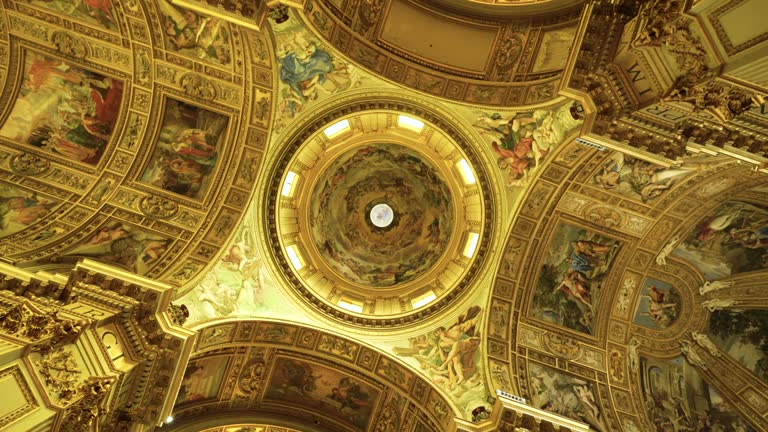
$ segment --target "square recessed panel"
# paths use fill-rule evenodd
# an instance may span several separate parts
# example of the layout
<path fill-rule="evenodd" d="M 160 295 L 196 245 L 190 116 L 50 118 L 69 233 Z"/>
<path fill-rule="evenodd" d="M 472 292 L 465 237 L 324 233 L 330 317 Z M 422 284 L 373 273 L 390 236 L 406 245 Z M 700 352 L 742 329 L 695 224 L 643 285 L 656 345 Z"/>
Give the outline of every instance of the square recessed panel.
<path fill-rule="evenodd" d="M 768 21 L 764 18 L 768 12 L 768 3 L 763 0 L 754 0 L 744 2 L 719 17 L 719 21 L 729 40 L 733 46 L 737 46 L 768 32 Z"/>
<path fill-rule="evenodd" d="M 470 71 L 483 72 L 487 66 L 499 28 L 473 25 L 429 13 L 423 9 L 401 0 L 394 0 L 391 5 L 388 15 L 382 29 L 381 40 L 415 55 L 447 66 Z"/>

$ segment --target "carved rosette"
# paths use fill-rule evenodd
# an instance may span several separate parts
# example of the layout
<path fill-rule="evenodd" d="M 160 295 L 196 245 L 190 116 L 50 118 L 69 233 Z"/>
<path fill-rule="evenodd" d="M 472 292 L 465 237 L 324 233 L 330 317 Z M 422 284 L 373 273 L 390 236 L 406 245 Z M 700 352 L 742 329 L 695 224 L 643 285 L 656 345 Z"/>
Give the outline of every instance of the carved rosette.
<path fill-rule="evenodd" d="M 178 203 L 156 196 L 147 196 L 142 198 L 139 204 L 140 210 L 146 215 L 155 219 L 166 219 L 172 217 L 178 212 L 179 208 Z"/>
<path fill-rule="evenodd" d="M 22 153 L 13 156 L 10 163 L 11 169 L 16 173 L 27 176 L 36 176 L 47 172 L 51 166 L 49 161 L 33 154 L 26 153 Z"/>

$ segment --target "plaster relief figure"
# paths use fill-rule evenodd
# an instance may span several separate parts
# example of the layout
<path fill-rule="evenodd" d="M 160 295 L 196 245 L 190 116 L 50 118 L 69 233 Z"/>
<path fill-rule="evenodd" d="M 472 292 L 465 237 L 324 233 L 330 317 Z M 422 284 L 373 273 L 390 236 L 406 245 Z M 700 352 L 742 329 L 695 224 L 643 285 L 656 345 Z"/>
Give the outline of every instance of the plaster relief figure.
<path fill-rule="evenodd" d="M 680 241 L 680 237 L 676 235 L 671 239 L 669 241 L 664 247 L 661 252 L 657 255 L 656 260 L 657 265 L 666 265 L 666 258 L 674 249 L 676 244 Z"/>
<path fill-rule="evenodd" d="M 703 369 L 707 368 L 705 361 L 701 357 L 696 350 L 693 344 L 689 341 L 683 341 L 682 343 L 681 350 L 682 352 L 690 363 Z"/>
<path fill-rule="evenodd" d="M 692 336 L 696 343 L 706 349 L 712 356 L 717 357 L 721 357 L 721 352 L 706 335 L 698 332 L 692 332 Z"/>
<path fill-rule="evenodd" d="M 701 295 L 711 292 L 719 290 L 725 288 L 734 286 L 735 281 L 707 281 L 700 287 L 699 291 Z"/>
<path fill-rule="evenodd" d="M 710 312 L 713 312 L 720 309 L 730 308 L 738 303 L 736 300 L 730 299 L 719 299 L 715 298 L 715 299 L 708 300 L 702 303 L 702 306 L 706 307 Z"/>
<path fill-rule="evenodd" d="M 638 349 L 640 345 L 640 341 L 634 337 L 630 339 L 628 346 L 628 356 L 630 369 L 633 373 L 638 371 L 639 367 L 639 356 Z"/>

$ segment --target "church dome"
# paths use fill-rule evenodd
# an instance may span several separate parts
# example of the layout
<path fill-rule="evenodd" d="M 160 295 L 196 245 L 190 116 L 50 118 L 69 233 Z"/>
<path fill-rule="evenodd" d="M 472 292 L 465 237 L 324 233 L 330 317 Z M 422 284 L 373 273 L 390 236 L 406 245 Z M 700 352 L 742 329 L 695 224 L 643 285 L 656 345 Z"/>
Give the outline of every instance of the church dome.
<path fill-rule="evenodd" d="M 275 199 L 273 236 L 281 246 L 276 252 L 277 259 L 294 279 L 293 284 L 311 304 L 338 318 L 366 325 L 403 324 L 435 311 L 455 298 L 472 278 L 484 255 L 483 240 L 489 236 L 487 204 L 489 199 L 481 189 L 486 177 L 478 170 L 472 150 L 463 143 L 461 136 L 435 115 L 401 106 L 397 109 L 382 107 L 323 116 L 306 130 L 290 139 L 295 141 L 283 155 L 282 171 L 275 174 L 270 199 Z"/>

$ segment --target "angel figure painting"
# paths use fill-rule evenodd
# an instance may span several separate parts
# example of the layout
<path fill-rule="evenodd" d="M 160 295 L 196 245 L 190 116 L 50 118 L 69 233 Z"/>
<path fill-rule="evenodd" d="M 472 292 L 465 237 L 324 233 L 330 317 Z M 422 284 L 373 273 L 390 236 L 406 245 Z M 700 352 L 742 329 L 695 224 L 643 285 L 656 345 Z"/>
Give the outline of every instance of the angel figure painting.
<path fill-rule="evenodd" d="M 520 112 L 509 115 L 480 113 L 475 120 L 474 127 L 486 140 L 495 154 L 499 168 L 506 173 L 506 185 L 511 186 L 523 186 L 530 182 L 533 170 L 540 166 L 551 152 L 582 124 L 582 120 L 571 115 L 569 102 L 553 108 Z"/>
<path fill-rule="evenodd" d="M 301 360 L 280 357 L 275 360 L 275 366 L 265 393 L 264 399 L 289 403 L 304 407 L 308 406 L 321 412 L 325 412 L 332 416 L 339 416 L 351 424 L 366 431 L 379 394 L 378 390 L 357 379 L 326 367 Z"/>
<path fill-rule="evenodd" d="M 487 394 L 480 371 L 480 359 L 478 348 L 482 342 L 480 321 L 482 315 L 480 306 L 472 306 L 450 326 L 442 326 L 430 332 L 409 339 L 409 347 L 394 347 L 393 351 L 396 355 L 415 360 L 422 371 L 436 384 L 449 394 L 458 407 L 470 415 L 472 409 L 485 404 Z"/>
<path fill-rule="evenodd" d="M 529 363 L 529 375 L 531 394 L 531 402 L 533 406 L 588 424 L 591 430 L 602 432 L 607 431 L 602 411 L 598 403 L 598 398 L 593 384 L 578 378 L 561 373 L 554 369 L 537 364 Z"/>
<path fill-rule="evenodd" d="M 296 316 L 297 312 L 288 300 L 284 298 L 276 284 L 267 271 L 257 250 L 255 235 L 256 229 L 247 221 L 237 231 L 231 243 L 225 247 L 218 261 L 208 272 L 198 284 L 182 294 L 178 301 L 188 307 L 189 313 L 188 321 L 190 324 L 203 322 L 225 317 L 246 317 L 263 316 L 267 317 Z"/>
<path fill-rule="evenodd" d="M 111 30 L 117 30 L 118 28 L 113 6 L 111 0 L 28 0 L 31 4 L 40 6 L 73 18 L 96 24 Z"/>
<path fill-rule="evenodd" d="M 36 147 L 73 161 L 94 165 L 98 163 L 115 129 L 123 96 L 123 85 L 121 81 L 98 74 L 60 60 L 27 50 L 24 61 L 24 81 L 9 117 L 0 129 L 0 137 L 19 143 Z"/>
<path fill-rule="evenodd" d="M 674 251 L 673 255 L 688 260 L 702 272 L 706 280 L 714 280 L 736 274 L 768 268 L 768 208 L 743 202 L 731 201 L 723 204 L 700 221 L 695 228 Z"/>
<path fill-rule="evenodd" d="M 56 201 L 41 197 L 35 192 L 30 192 L 8 184 L 0 183 L 0 238 L 5 237 L 20 231 L 34 224 L 42 219 L 59 203 Z"/>
<path fill-rule="evenodd" d="M 104 225 L 82 243 L 66 253 L 68 256 L 92 258 L 121 266 L 140 275 L 145 274 L 158 259 L 165 253 L 170 242 L 167 238 L 146 232 L 142 229 L 118 222 L 113 222 Z"/>
<path fill-rule="evenodd" d="M 645 202 L 652 202 L 696 170 L 681 167 L 677 168 L 673 167 L 667 168 L 625 155 L 619 152 L 614 152 L 602 165 L 593 178 L 593 184 L 631 198 Z"/>
<path fill-rule="evenodd" d="M 167 0 L 157 0 L 156 4 L 160 11 L 164 33 L 170 49 L 179 53 L 194 57 L 198 59 L 221 65 L 230 65 L 232 58 L 231 37 L 227 23 L 217 18 L 204 15 L 190 10 L 177 7 Z"/>
<path fill-rule="evenodd" d="M 357 70 L 332 54 L 320 41 L 309 33 L 301 21 L 293 12 L 289 12 L 290 18 L 279 26 L 273 28 L 275 40 L 277 62 L 279 66 L 280 90 L 278 108 L 281 114 L 278 118 L 278 123 L 282 117 L 292 119 L 314 101 L 349 88 L 359 81 Z M 277 124 L 279 130 L 283 124 Z"/>
<path fill-rule="evenodd" d="M 651 278 L 647 278 L 643 285 L 642 291 L 635 315 L 634 322 L 642 326 L 653 329 L 663 329 L 669 327 L 677 321 L 681 308 L 681 298 L 679 293 L 676 288 L 667 283 Z"/>
<path fill-rule="evenodd" d="M 539 275 L 538 282 L 534 295 L 531 313 L 534 317 L 558 324 L 577 331 L 594 334 L 593 324 L 595 316 L 595 309 L 602 291 L 603 280 L 620 248 L 620 242 L 587 230 L 566 224 L 560 224 L 554 232 Z"/>
<path fill-rule="evenodd" d="M 229 120 L 227 116 L 171 99 L 167 99 L 165 112 L 159 137 L 150 161 L 141 178 L 142 181 L 165 190 L 196 199 L 202 198 L 210 182 L 210 176 L 216 166 L 225 136 Z"/>
<path fill-rule="evenodd" d="M 703 432 L 708 431 L 731 432 L 755 432 L 755 429 L 735 412 L 731 404 L 706 383 L 695 367 L 681 356 L 671 360 L 660 360 L 641 357 L 640 372 L 641 383 L 648 417 L 654 430 L 673 432 Z"/>

